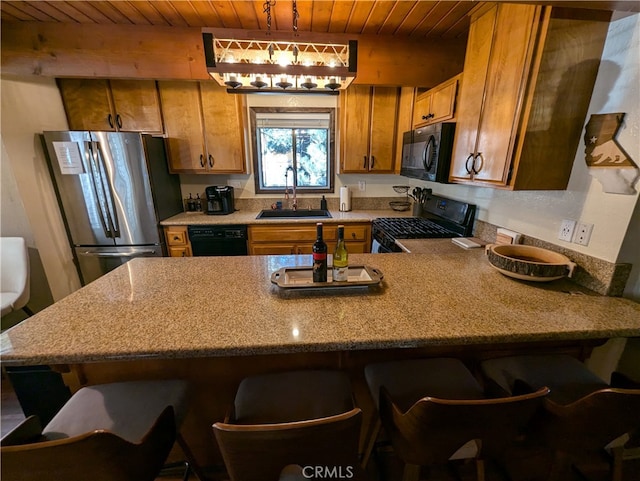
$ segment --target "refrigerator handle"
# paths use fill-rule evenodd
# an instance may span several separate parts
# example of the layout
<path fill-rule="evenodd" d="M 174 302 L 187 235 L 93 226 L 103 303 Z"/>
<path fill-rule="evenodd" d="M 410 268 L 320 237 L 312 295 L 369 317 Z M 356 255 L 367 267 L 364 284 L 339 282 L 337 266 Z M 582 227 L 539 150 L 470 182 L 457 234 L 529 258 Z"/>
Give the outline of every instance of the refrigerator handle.
<path fill-rule="evenodd" d="M 105 195 L 107 207 L 107 217 L 111 225 L 114 238 L 120 237 L 119 221 L 117 215 L 113 193 L 110 183 L 105 179 L 106 171 L 106 165 L 104 161 L 104 156 L 100 142 L 94 142 L 96 149 L 97 162 L 100 164 L 100 172 L 101 181 Z"/>
<path fill-rule="evenodd" d="M 151 249 L 145 250 L 140 250 L 132 252 L 123 253 L 113 252 L 105 252 L 85 251 L 79 252 L 79 255 L 84 256 L 92 257 L 115 258 L 134 257 L 150 255 L 155 255 L 157 250 Z"/>
<path fill-rule="evenodd" d="M 107 209 L 105 199 L 99 187 L 103 184 L 97 182 L 100 175 L 99 171 L 96 172 L 97 167 L 95 164 L 95 155 L 93 149 L 93 142 L 85 142 L 86 146 L 85 150 L 87 158 L 87 163 L 89 167 L 89 172 L 91 180 L 99 219 L 101 223 L 106 236 L 106 237 L 111 238 L 113 237 L 110 227 L 107 223 Z"/>

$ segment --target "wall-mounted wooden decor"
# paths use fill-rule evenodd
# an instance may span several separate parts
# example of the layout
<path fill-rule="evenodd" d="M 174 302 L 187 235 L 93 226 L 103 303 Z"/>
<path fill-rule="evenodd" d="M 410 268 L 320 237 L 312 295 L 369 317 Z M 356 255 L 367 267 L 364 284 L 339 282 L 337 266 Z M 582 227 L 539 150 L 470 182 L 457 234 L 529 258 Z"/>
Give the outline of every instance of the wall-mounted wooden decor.
<path fill-rule="evenodd" d="M 608 114 L 592 114 L 586 126 L 584 139 L 585 147 L 585 161 L 592 176 L 599 180 L 603 187 L 603 192 L 622 194 L 636 194 L 634 185 L 640 176 L 640 171 L 638 167 L 617 141 L 616 137 L 624 118 L 625 113 L 612 113 Z"/>

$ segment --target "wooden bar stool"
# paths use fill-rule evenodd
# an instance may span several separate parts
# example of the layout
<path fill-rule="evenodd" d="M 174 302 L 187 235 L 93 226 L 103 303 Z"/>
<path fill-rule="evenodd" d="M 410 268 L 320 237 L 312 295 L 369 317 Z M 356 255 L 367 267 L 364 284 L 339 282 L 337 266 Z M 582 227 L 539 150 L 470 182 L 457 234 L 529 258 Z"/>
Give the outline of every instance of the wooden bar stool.
<path fill-rule="evenodd" d="M 2 477 L 14 481 L 40 481 L 53 480 L 76 481 L 153 481 L 161 469 L 176 439 L 182 447 L 189 462 L 199 478 L 204 481 L 200 469 L 194 461 L 190 450 L 177 429 L 186 415 L 187 382 L 179 380 L 162 380 L 113 383 L 85 387 L 76 392 L 48 424 L 42 430 L 37 417 L 31 416 L 1 440 Z"/>
<path fill-rule="evenodd" d="M 362 415 L 361 410 L 354 405 L 349 377 L 344 372 L 325 370 L 312 370 L 277 373 L 246 378 L 241 382 L 235 397 L 233 410 L 224 421 L 215 423 L 213 429 L 229 475 L 232 481 L 274 481 L 280 479 L 299 479 L 320 469 L 326 474 L 331 471 L 336 478 L 339 474 L 350 479 L 363 479 L 358 460 L 358 448 Z M 287 473 L 293 465 L 294 474 Z"/>
<path fill-rule="evenodd" d="M 487 360 L 480 365 L 483 373 L 494 387 L 505 392 L 514 392 L 518 385 L 533 389 L 542 385 L 549 386 L 551 391 L 544 403 L 544 408 L 532 434 L 545 445 L 553 449 L 554 457 L 550 467 L 549 479 L 563 480 L 568 477 L 573 466 L 581 460 L 588 460 L 602 451 L 610 441 L 640 428 L 640 389 L 623 389 L 613 388 L 593 373 L 581 362 L 574 358 L 564 355 L 526 355 Z M 614 451 L 612 475 L 613 480 L 621 480 L 621 459 L 615 458 L 622 455 L 622 450 Z"/>
<path fill-rule="evenodd" d="M 461 447 L 470 441 L 475 441 L 476 451 L 477 479 L 484 480 L 484 457 L 496 457 L 515 439 L 539 406 L 548 389 L 543 388 L 535 392 L 522 395 L 493 399 L 485 399 L 483 389 L 460 360 L 447 358 L 396 361 L 365 366 L 365 377 L 374 401 L 379 408 L 381 422 L 389 436 L 395 452 L 405 464 L 403 476 L 404 481 L 418 479 L 421 466 L 445 465 Z M 367 450 L 372 448 L 378 429 L 374 429 Z"/>

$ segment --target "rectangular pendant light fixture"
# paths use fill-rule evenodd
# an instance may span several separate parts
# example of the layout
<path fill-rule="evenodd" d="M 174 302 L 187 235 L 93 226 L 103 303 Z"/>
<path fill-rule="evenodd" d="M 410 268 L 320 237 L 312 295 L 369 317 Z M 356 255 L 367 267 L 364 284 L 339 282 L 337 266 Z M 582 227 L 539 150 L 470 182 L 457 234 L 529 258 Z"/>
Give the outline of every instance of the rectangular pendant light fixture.
<path fill-rule="evenodd" d="M 240 93 L 268 92 L 307 93 L 334 93 L 347 87 L 354 80 L 357 70 L 357 41 L 325 42 L 305 41 L 302 35 L 296 34 L 287 39 L 281 32 L 270 32 L 211 29 L 203 28 L 202 33 L 207 70 L 213 79 L 222 86 L 226 86 L 229 92 Z M 316 39 L 319 34 L 312 34 Z"/>

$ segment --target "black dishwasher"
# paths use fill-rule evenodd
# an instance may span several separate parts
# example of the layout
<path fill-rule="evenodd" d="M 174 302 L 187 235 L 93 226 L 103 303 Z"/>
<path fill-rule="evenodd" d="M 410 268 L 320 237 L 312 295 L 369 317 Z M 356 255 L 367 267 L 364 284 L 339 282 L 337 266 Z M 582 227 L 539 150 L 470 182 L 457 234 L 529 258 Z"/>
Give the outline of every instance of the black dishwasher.
<path fill-rule="evenodd" d="M 193 256 L 236 256 L 248 254 L 247 241 L 247 229 L 246 225 L 218 225 L 196 226 L 193 225 L 188 227 L 188 234 L 191 244 Z"/>

